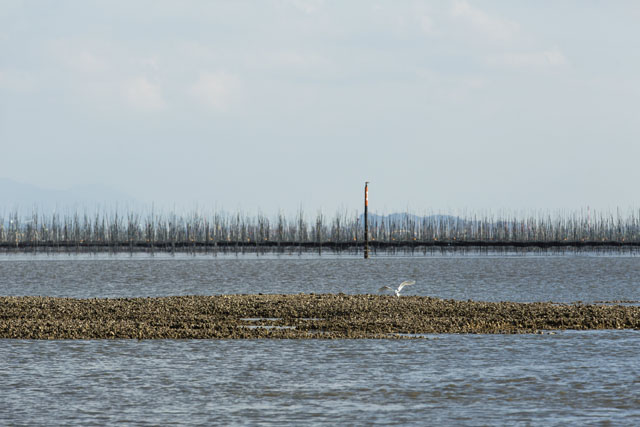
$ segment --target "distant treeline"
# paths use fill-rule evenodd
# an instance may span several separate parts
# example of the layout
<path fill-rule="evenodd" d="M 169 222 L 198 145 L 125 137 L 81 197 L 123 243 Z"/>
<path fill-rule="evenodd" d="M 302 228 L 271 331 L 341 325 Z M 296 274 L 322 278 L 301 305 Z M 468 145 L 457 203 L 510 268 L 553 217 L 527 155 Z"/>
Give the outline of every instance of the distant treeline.
<path fill-rule="evenodd" d="M 319 251 L 323 250 L 357 252 L 364 248 L 364 222 L 361 215 L 344 212 L 328 217 L 321 213 L 310 217 L 300 210 L 293 218 L 281 214 L 271 218 L 262 214 L 252 215 L 216 212 L 209 214 L 194 212 L 188 214 L 120 212 L 116 210 L 91 214 L 75 212 L 64 214 L 41 214 L 34 212 L 26 216 L 16 212 L 6 215 L 0 214 L 0 251 L 131 251 L 234 252 Z M 601 213 L 584 210 L 567 214 L 497 215 L 493 214 L 456 216 L 444 215 L 428 215 L 420 216 L 412 214 L 373 215 L 369 216 L 369 244 L 372 251 L 403 251 L 452 250 L 464 248 L 527 249 L 640 249 L 640 211 L 632 211 L 625 215 L 615 212 Z"/>

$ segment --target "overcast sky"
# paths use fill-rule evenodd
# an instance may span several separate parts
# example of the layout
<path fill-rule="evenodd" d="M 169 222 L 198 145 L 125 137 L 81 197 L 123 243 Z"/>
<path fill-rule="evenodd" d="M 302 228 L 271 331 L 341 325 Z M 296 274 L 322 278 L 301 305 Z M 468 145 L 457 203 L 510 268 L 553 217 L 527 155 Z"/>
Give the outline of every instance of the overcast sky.
<path fill-rule="evenodd" d="M 360 210 L 364 180 L 371 181 L 371 208 L 384 214 L 408 209 L 414 212 L 478 211 L 638 207 L 640 198 L 640 3 L 633 1 L 314 1 L 310 0 L 246 1 L 5 1 L 0 4 L 0 177 L 58 190 L 91 183 L 109 186 L 145 202 L 273 213 L 282 210 L 334 213 L 338 209 Z"/>

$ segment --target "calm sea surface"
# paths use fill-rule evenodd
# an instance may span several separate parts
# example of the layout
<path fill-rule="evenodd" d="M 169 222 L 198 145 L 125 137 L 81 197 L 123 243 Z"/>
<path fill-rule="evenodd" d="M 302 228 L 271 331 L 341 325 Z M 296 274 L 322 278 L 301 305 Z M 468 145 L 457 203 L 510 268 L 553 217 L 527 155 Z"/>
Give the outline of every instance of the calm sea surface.
<path fill-rule="evenodd" d="M 566 331 L 551 335 L 435 335 L 419 341 L 355 340 L 319 341 L 259 340 L 237 341 L 133 341 L 129 340 L 55 341 L 0 340 L 0 424 L 56 424 L 99 425 L 121 423 L 137 424 L 364 425 L 374 424 L 425 425 L 447 424 L 468 425 L 565 425 L 569 424 L 640 425 L 640 331 Z M 640 257 L 626 256 L 476 256 L 379 257 L 366 261 L 354 257 L 244 256 L 66 256 L 1 255 L 0 260 L 0 295 L 42 295 L 86 298 L 238 293 L 374 293 L 380 286 L 410 279 L 418 282 L 405 293 L 455 299 L 570 302 L 583 301 L 640 300 Z"/>

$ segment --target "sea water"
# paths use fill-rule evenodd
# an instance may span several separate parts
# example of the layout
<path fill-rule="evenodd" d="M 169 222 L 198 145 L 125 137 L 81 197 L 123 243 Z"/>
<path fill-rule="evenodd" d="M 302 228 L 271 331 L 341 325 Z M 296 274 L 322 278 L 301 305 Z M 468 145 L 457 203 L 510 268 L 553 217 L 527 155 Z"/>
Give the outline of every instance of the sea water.
<path fill-rule="evenodd" d="M 431 335 L 416 341 L 374 340 L 112 340 L 52 341 L 0 340 L 0 424 L 54 424 L 99 425 L 120 423 L 139 424 L 362 425 L 510 424 L 538 425 L 597 424 L 640 425 L 640 331 L 620 331 L 563 331 L 542 335 Z M 425 295 L 454 299 L 575 302 L 625 301 L 635 305 L 640 298 L 640 258 L 629 256 L 533 256 L 509 255 L 376 257 L 367 261 L 349 256 L 214 256 L 4 255 L 0 257 L 0 295 L 38 295 L 82 298 L 260 293 L 375 293 L 382 284 L 394 285 L 403 280 L 416 280 L 416 285 L 404 289 L 407 295 Z"/>

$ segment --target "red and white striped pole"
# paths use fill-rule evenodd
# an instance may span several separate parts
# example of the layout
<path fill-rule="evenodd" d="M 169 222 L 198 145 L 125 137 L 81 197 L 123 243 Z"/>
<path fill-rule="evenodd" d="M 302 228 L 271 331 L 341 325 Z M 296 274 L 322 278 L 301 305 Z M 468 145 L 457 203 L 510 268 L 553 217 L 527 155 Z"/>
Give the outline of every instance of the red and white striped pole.
<path fill-rule="evenodd" d="M 367 259 L 369 258 L 369 254 L 368 239 L 369 235 L 368 226 L 368 180 L 365 184 L 364 197 L 365 195 L 364 206 L 364 258 Z"/>

